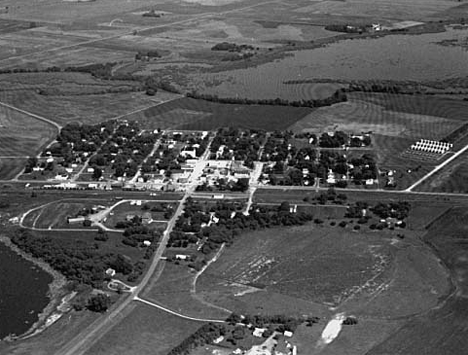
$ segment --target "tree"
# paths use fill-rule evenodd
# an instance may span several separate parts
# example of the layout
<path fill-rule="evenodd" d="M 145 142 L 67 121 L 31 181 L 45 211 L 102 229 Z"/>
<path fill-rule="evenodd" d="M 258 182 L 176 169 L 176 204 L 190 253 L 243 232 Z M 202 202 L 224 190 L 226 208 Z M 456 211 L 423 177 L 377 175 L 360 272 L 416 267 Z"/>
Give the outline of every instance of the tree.
<path fill-rule="evenodd" d="M 111 300 L 109 296 L 105 294 L 101 293 L 98 294 L 89 298 L 87 304 L 87 308 L 92 311 L 101 313 L 107 311 L 111 303 Z"/>
<path fill-rule="evenodd" d="M 282 212 L 289 212 L 290 210 L 290 206 L 289 202 L 285 201 L 284 201 L 280 204 L 279 211 Z"/>
<path fill-rule="evenodd" d="M 93 172 L 92 177 L 95 180 L 99 180 L 102 176 L 102 171 L 101 169 L 96 167 Z"/>

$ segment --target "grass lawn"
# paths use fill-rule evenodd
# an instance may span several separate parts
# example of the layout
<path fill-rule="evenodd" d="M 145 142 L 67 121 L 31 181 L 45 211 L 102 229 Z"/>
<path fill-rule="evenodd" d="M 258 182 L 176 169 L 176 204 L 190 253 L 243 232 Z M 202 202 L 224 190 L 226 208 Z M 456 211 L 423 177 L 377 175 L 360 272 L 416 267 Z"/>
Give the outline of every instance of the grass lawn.
<path fill-rule="evenodd" d="M 144 304 L 137 304 L 134 308 L 128 315 L 112 328 L 96 343 L 85 354 L 94 355 L 132 354 L 145 355 L 166 355 L 173 348 L 204 324 L 203 323 L 190 321 L 185 320 Z"/>

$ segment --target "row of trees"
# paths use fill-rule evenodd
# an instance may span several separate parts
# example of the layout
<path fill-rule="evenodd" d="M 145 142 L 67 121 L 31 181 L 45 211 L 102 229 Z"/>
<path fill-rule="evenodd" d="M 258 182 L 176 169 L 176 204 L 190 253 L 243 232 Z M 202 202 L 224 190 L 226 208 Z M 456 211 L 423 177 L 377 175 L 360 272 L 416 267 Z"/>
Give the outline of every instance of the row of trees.
<path fill-rule="evenodd" d="M 195 92 L 191 92 L 186 94 L 187 97 L 214 102 L 229 104 L 256 105 L 272 105 L 281 106 L 304 107 L 308 107 L 312 108 L 325 106 L 329 106 L 336 103 L 348 101 L 345 91 L 343 89 L 339 89 L 332 96 L 322 99 L 316 99 L 291 101 L 279 98 L 273 99 L 258 99 L 236 98 L 221 98 L 215 95 L 202 94 Z"/>
<path fill-rule="evenodd" d="M 171 234 L 168 244 L 170 246 L 185 246 L 191 243 L 196 243 L 199 239 L 204 239 L 205 241 L 201 250 L 203 254 L 208 254 L 217 249 L 223 243 L 231 244 L 234 240 L 236 236 L 246 230 L 253 230 L 283 226 L 303 225 L 313 219 L 312 215 L 306 212 L 290 213 L 289 209 L 260 206 L 254 205 L 248 215 L 241 213 L 242 207 L 237 204 L 229 202 L 218 202 L 207 211 L 203 205 L 188 198 L 186 204 L 184 214 L 180 216 L 176 223 L 174 230 Z M 202 224 L 207 224 L 211 218 L 208 212 L 211 212 L 218 219 L 217 223 L 213 223 L 209 226 L 202 227 Z"/>

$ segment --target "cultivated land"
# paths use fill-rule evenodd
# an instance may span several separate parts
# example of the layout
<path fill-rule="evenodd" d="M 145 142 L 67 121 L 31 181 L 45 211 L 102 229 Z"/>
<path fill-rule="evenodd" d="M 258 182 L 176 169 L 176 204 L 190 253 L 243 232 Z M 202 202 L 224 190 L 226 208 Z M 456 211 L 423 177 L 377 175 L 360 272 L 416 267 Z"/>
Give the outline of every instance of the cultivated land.
<path fill-rule="evenodd" d="M 232 314 L 293 317 L 293 322 L 256 324 L 273 330 L 293 330 L 291 339 L 278 334 L 277 350 L 289 354 L 285 340 L 296 346 L 299 354 L 339 355 L 344 354 L 460 354 L 467 348 L 465 256 L 467 157 L 467 88 L 466 63 L 458 50 L 466 47 L 464 18 L 468 18 L 468 3 L 432 0 L 296 1 L 186 0 L 180 2 L 139 0 L 56 1 L 4 0 L 0 5 L 0 232 L 14 237 L 18 243 L 82 285 L 71 284 L 62 292 L 72 295 L 69 304 L 46 315 L 62 317 L 33 338 L 0 342 L 0 354 L 180 354 L 231 353 L 239 346 L 245 351 L 267 339 L 254 337 L 248 327 L 224 322 Z M 304 73 L 315 64 L 313 49 L 333 47 L 333 43 L 347 39 L 351 49 L 386 35 L 401 41 L 403 57 L 411 36 L 422 33 L 448 34 L 431 49 L 436 53 L 441 45 L 450 55 L 437 57 L 423 69 L 426 82 L 369 78 L 365 67 L 361 79 L 310 77 Z M 361 59 L 331 51 L 330 66 L 360 73 L 355 66 L 381 67 L 383 78 L 392 67 L 397 77 L 406 58 L 397 58 L 391 63 L 369 63 L 364 50 Z M 453 142 L 453 148 L 445 154 L 427 154 L 409 149 L 419 139 Z M 114 304 L 101 314 L 82 309 L 95 292 L 110 296 Z M 192 335 L 207 322 L 230 329 L 217 345 L 212 334 Z M 290 59 L 309 52 L 304 69 L 291 61 L 293 68 L 285 68 L 282 59 Z M 341 327 L 329 343 L 321 335 L 333 322 Z M 74 123 L 87 125 L 69 130 L 54 143 L 61 128 Z M 195 98 L 205 93 L 215 94 L 210 101 Z M 265 79 L 264 64 L 275 69 Z M 333 98 L 330 102 L 292 102 Z M 241 76 L 236 69 L 248 69 L 248 78 Z M 454 68 L 444 73 L 445 58 Z M 335 100 L 338 88 L 347 100 Z M 230 98 L 231 104 L 217 102 L 218 97 Z M 113 276 L 104 272 L 109 268 L 117 269 Z M 99 126 L 112 119 L 118 123 Z M 370 28 L 378 23 L 383 31 Z M 258 84 L 241 79 L 258 79 Z"/>

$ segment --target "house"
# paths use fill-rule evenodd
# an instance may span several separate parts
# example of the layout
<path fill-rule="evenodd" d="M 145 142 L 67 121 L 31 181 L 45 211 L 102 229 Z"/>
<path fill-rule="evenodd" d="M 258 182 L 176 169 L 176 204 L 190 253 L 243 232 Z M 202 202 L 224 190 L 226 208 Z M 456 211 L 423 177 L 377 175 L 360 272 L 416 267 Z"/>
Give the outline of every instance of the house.
<path fill-rule="evenodd" d="M 150 212 L 144 212 L 142 216 L 142 224 L 147 224 L 151 223 L 152 219 L 152 216 Z"/>
<path fill-rule="evenodd" d="M 253 336 L 256 337 L 262 338 L 263 334 L 266 330 L 266 328 L 255 328 L 253 332 Z"/>
<path fill-rule="evenodd" d="M 186 260 L 188 259 L 188 255 L 178 254 L 174 257 L 178 260 Z"/>
<path fill-rule="evenodd" d="M 94 168 L 90 167 L 88 168 L 87 169 L 87 173 L 94 173 Z"/>
<path fill-rule="evenodd" d="M 284 334 L 284 336 L 289 338 L 293 336 L 293 332 L 289 331 L 284 331 L 283 336 Z"/>
<path fill-rule="evenodd" d="M 114 269 L 110 268 L 108 268 L 105 272 L 105 274 L 111 277 L 113 277 L 116 273 L 116 271 Z"/>
<path fill-rule="evenodd" d="M 213 340 L 214 345 L 215 344 L 218 344 L 224 340 L 224 336 L 219 336 L 219 337 Z"/>
<path fill-rule="evenodd" d="M 147 247 L 151 246 L 151 242 L 148 240 L 144 240 L 143 243 L 144 246 Z"/>
<path fill-rule="evenodd" d="M 196 158 L 196 149 L 185 149 L 180 152 L 180 155 L 186 158 L 190 157 L 191 158 Z"/>
<path fill-rule="evenodd" d="M 374 179 L 366 179 L 365 181 L 365 185 L 373 185 L 374 183 Z"/>

